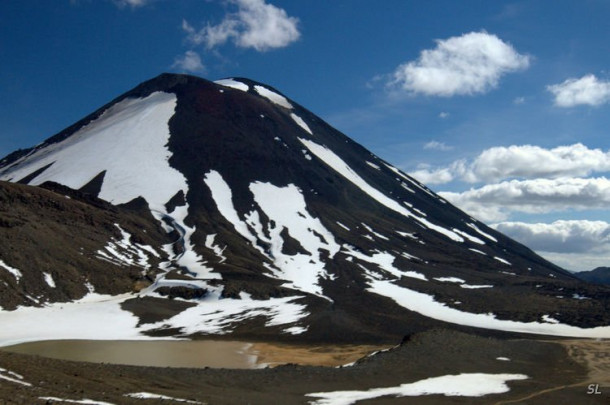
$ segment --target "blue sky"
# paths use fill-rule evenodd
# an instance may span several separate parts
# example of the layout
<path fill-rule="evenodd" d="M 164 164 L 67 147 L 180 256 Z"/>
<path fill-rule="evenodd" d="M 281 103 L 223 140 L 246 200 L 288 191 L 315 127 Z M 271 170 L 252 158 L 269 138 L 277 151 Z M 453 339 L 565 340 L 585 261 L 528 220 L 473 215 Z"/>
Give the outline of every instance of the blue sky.
<path fill-rule="evenodd" d="M 212 80 L 239 75 L 272 85 L 389 162 L 414 175 L 460 207 L 568 269 L 583 270 L 610 263 L 610 139 L 607 134 L 610 123 L 610 33 L 608 1 L 452 1 L 292 0 L 24 0 L 0 2 L 0 155 L 38 143 L 141 82 L 166 71 L 192 73 Z"/>

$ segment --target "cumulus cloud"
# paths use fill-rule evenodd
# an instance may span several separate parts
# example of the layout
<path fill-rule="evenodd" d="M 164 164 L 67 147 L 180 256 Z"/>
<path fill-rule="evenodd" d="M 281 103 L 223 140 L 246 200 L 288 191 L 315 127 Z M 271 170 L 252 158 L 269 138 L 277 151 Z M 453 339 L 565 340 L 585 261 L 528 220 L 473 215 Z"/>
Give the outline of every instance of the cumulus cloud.
<path fill-rule="evenodd" d="M 396 69 L 389 84 L 393 88 L 397 88 L 412 94 L 419 94 L 448 97 L 456 95 L 471 95 L 479 93 L 484 93 L 497 86 L 501 77 L 508 73 L 525 69 L 529 66 L 530 58 L 526 55 L 519 54 L 512 45 L 487 32 L 472 32 L 458 37 L 453 37 L 443 40 L 437 40 L 435 48 L 422 51 L 418 59 L 401 65 Z"/>
<path fill-rule="evenodd" d="M 458 178 L 464 181 L 472 183 L 487 182 L 496 182 L 511 179 L 559 178 L 564 177 L 584 177 L 596 173 L 610 172 L 610 151 L 605 152 L 600 149 L 592 149 L 580 143 L 571 145 L 561 146 L 549 149 L 531 145 L 514 145 L 506 147 L 493 147 L 485 150 L 471 161 L 459 160 L 444 168 L 425 168 L 429 172 L 448 172 L 452 176 L 443 176 L 448 182 Z M 437 145 L 430 143 L 429 149 L 434 149 Z M 437 180 L 436 184 L 440 184 Z"/>
<path fill-rule="evenodd" d="M 485 222 L 495 222 L 507 220 L 511 213 L 517 212 L 528 213 L 544 213 L 569 210 L 606 209 L 610 204 L 610 180 L 604 177 L 597 178 L 573 178 L 518 180 L 513 180 L 471 189 L 464 192 L 440 192 L 439 194 L 463 210 Z"/>
<path fill-rule="evenodd" d="M 591 149 L 580 143 L 558 147 L 550 149 L 529 145 L 502 147 L 493 147 L 482 152 L 473 162 L 464 175 L 464 179 L 471 182 L 484 181 L 496 181 L 509 178 L 536 178 L 540 177 L 551 178 L 587 176 L 594 172 L 601 172 L 610 171 L 610 152 L 604 152 L 600 149 Z"/>
<path fill-rule="evenodd" d="M 571 78 L 559 84 L 551 85 L 547 86 L 547 90 L 554 95 L 554 102 L 556 106 L 563 107 L 573 107 L 579 105 L 585 105 L 598 106 L 610 101 L 610 81 L 600 81 L 593 73 L 579 78 Z"/>
<path fill-rule="evenodd" d="M 517 240 L 535 250 L 559 253 L 581 253 L 596 252 L 600 250 L 610 250 L 610 223 L 602 221 L 574 220 L 560 220 L 549 224 L 543 223 L 503 222 L 491 225 L 497 230 Z"/>
<path fill-rule="evenodd" d="M 206 24 L 202 29 L 196 29 L 185 20 L 181 26 L 187 34 L 188 41 L 195 45 L 203 45 L 209 49 L 222 45 L 231 40 L 237 46 L 243 48 L 252 48 L 258 51 L 267 51 L 272 49 L 285 47 L 299 39 L 298 18 L 288 16 L 286 11 L 271 4 L 267 4 L 264 0 L 230 0 L 230 3 L 237 6 L 237 11 L 226 15 L 220 23 L 216 25 Z"/>
<path fill-rule="evenodd" d="M 442 184 L 450 182 L 454 179 L 453 175 L 450 170 L 446 168 L 442 169 L 431 170 L 424 167 L 409 173 L 412 177 L 425 184 L 433 185 L 438 184 Z"/>
<path fill-rule="evenodd" d="M 197 73 L 205 72 L 206 68 L 203 64 L 199 54 L 191 50 L 185 52 L 185 54 L 180 56 L 176 58 L 174 64 L 173 62 L 172 68 L 176 68 L 182 71 Z"/>
<path fill-rule="evenodd" d="M 540 255 L 564 268 L 577 271 L 590 270 L 597 267 L 610 265 L 609 261 L 610 253 L 610 223 L 602 221 L 574 220 L 561 220 L 548 224 L 542 223 L 504 222 L 491 225 L 497 230 L 537 251 Z"/>

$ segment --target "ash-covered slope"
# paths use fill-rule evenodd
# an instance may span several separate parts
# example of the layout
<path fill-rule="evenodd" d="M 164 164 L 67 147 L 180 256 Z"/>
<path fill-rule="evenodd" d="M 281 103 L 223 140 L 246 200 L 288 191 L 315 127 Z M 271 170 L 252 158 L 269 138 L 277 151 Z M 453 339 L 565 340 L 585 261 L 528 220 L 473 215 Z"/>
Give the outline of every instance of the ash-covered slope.
<path fill-rule="evenodd" d="M 140 85 L 64 131 L 32 149 L 13 154 L 0 161 L 0 180 L 38 185 L 51 181 L 94 195 L 116 206 L 144 198 L 152 215 L 175 241 L 151 247 L 166 254 L 157 267 L 161 275 L 135 299 L 122 299 L 122 308 L 139 316 L 136 333 L 183 335 L 226 333 L 253 337 L 282 336 L 305 340 L 388 340 L 444 322 L 495 329 L 566 335 L 610 335 L 608 288 L 586 285 L 523 246 L 470 217 L 415 180 L 374 155 L 274 89 L 246 79 L 226 79 L 215 83 L 191 76 L 165 74 Z M 159 298 L 169 296 L 186 298 L 189 305 L 169 311 Z"/>

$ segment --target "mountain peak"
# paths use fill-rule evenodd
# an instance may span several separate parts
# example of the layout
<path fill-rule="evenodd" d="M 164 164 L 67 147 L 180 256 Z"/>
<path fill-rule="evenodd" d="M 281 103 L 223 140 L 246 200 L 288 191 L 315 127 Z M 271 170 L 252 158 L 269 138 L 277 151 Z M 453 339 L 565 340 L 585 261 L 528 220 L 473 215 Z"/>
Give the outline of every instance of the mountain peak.
<path fill-rule="evenodd" d="M 111 266 L 136 266 L 132 256 L 155 257 L 159 265 L 143 268 L 141 276 L 153 282 L 139 292 L 139 298 L 182 297 L 192 306 L 158 324 L 139 327 L 138 333 L 156 334 L 171 333 L 182 336 L 228 333 L 262 336 L 270 334 L 308 340 L 395 340 L 406 334 L 448 324 L 523 332 L 591 336 L 607 333 L 609 296 L 602 287 L 580 283 L 570 274 L 538 256 L 528 249 L 462 212 L 422 184 L 376 156 L 274 88 L 245 78 L 229 78 L 213 82 L 193 76 L 165 73 L 143 83 L 36 147 L 0 162 L 0 179 L 37 186 L 52 181 L 122 207 L 148 207 L 150 219 L 167 231 L 168 242 L 142 248 L 120 223 L 110 226 L 116 234 L 106 247 L 87 253 L 93 260 L 106 260 Z M 167 308 L 161 304 L 147 309 L 159 318 Z M 597 315 L 585 320 L 580 314 L 584 307 Z M 566 295 L 591 298 L 585 301 L 566 299 Z M 506 304 L 518 298 L 520 306 Z"/>

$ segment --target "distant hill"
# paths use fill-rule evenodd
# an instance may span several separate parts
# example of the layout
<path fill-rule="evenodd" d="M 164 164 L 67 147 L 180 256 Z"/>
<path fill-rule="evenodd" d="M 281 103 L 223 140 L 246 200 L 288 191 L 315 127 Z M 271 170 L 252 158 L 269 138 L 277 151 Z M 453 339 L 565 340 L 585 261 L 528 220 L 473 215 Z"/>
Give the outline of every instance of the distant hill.
<path fill-rule="evenodd" d="M 575 273 L 576 276 L 582 280 L 597 284 L 603 284 L 610 285 L 610 267 L 599 267 L 593 270 Z"/>

